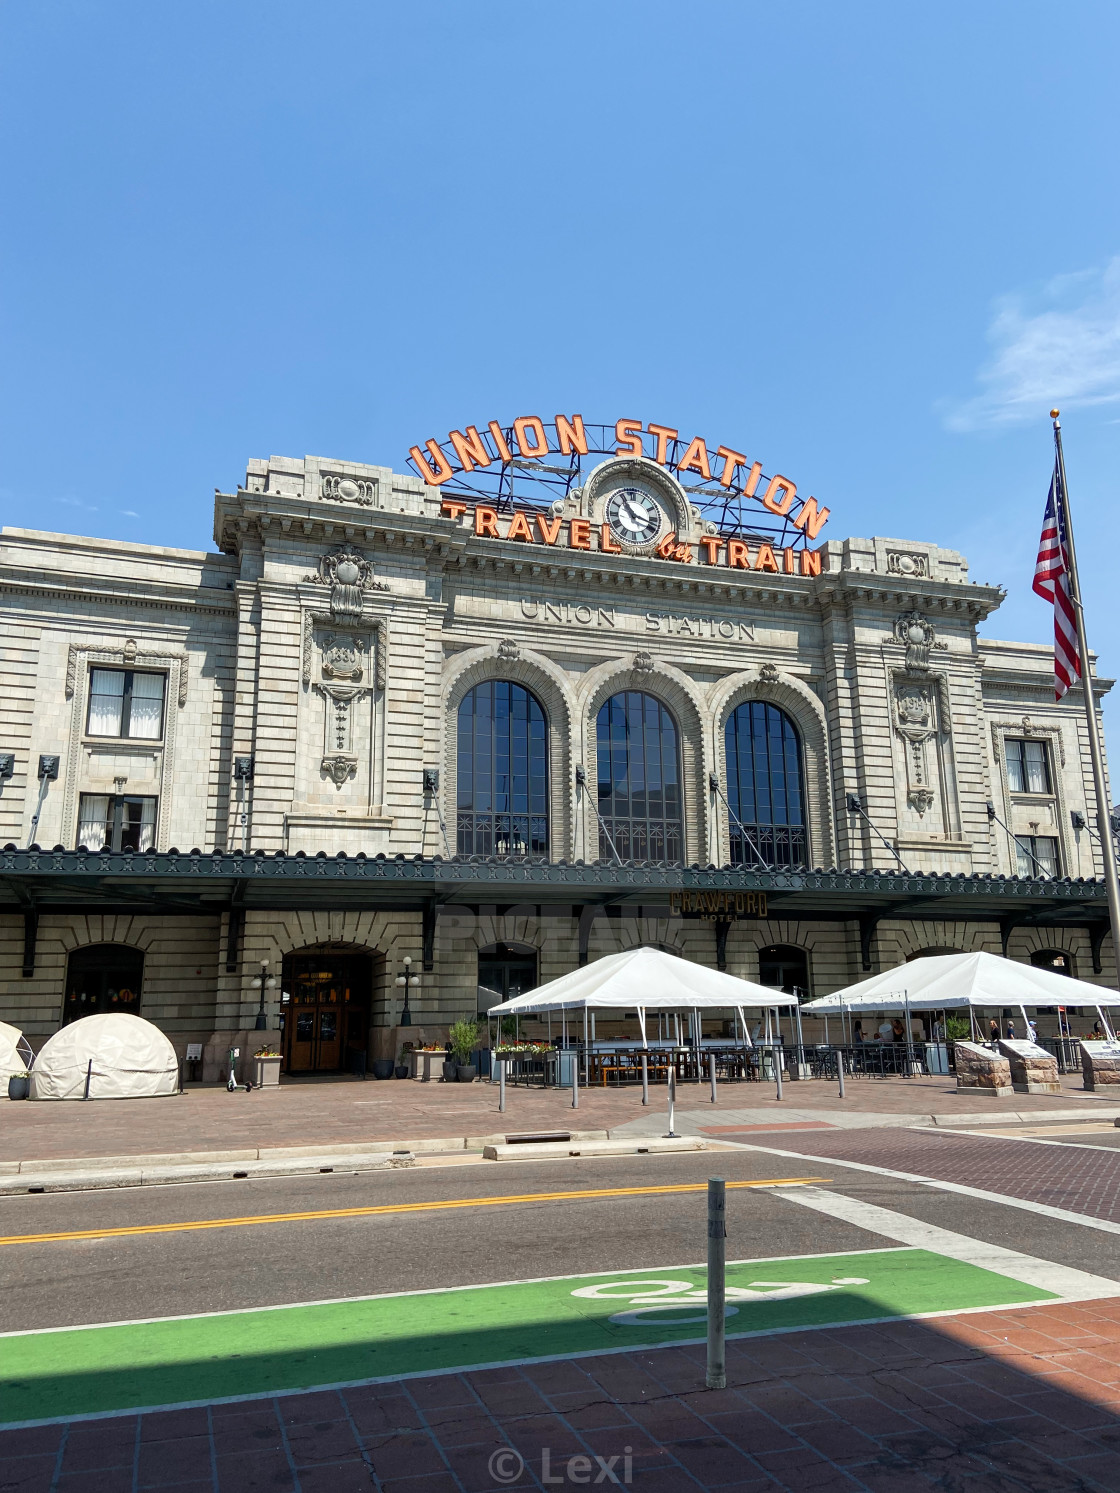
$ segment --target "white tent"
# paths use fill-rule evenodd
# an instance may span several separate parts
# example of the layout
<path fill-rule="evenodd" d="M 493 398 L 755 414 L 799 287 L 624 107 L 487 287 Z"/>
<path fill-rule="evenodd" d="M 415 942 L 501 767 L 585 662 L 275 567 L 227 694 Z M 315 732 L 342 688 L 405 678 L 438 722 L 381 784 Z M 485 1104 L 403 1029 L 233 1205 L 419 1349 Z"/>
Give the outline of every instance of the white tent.
<path fill-rule="evenodd" d="M 698 1040 L 699 1012 L 716 1009 L 737 1013 L 745 1045 L 752 1045 L 743 1009 L 760 1008 L 766 1011 L 767 1038 L 770 1034 L 770 1010 L 781 1007 L 798 1007 L 796 998 L 650 947 L 639 947 L 598 959 L 526 994 L 491 1007 L 486 1015 L 496 1017 L 583 1011 L 586 1034 L 589 1011 L 636 1009 L 644 1046 L 648 1046 L 646 1013 L 694 1013 L 694 1037 Z"/>
<path fill-rule="evenodd" d="M 792 1007 L 798 1004 L 796 998 L 650 947 L 638 947 L 599 959 L 530 992 L 490 1008 L 488 1015 L 521 1015 L 540 1012 L 583 1009 L 677 1011 L 720 1009 Z"/>
<path fill-rule="evenodd" d="M 6 1023 L 0 1022 L 0 1081 L 3 1085 L 3 1095 L 7 1090 L 7 1080 L 13 1073 L 25 1073 L 29 1068 L 31 1057 L 30 1049 L 19 1029 Z"/>
<path fill-rule="evenodd" d="M 32 1070 L 30 1093 L 32 1099 L 83 1099 L 101 1099 L 161 1096 L 176 1093 L 179 1081 L 179 1064 L 172 1044 L 156 1026 L 138 1016 L 122 1013 L 106 1013 L 81 1018 L 56 1032 L 39 1052 Z"/>
<path fill-rule="evenodd" d="M 949 1010 L 1018 1006 L 1026 1021 L 1026 1008 L 1042 1006 L 1089 1006 L 1098 1009 L 1104 1022 L 1103 1007 L 1120 1007 L 1120 994 L 1061 974 L 983 952 L 922 957 L 807 1003 L 802 1010 L 819 1015 L 858 1015 L 865 1012 L 900 1013 L 907 1010 Z"/>

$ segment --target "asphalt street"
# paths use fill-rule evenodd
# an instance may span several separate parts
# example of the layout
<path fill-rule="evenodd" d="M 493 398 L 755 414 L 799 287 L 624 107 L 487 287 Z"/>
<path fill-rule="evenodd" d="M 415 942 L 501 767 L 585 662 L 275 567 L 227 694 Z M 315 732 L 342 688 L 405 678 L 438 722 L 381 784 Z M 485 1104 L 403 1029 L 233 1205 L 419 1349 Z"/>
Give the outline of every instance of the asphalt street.
<path fill-rule="evenodd" d="M 684 1155 L 437 1166 L 357 1176 L 339 1175 L 9 1198 L 0 1203 L 0 1233 L 5 1239 L 53 1232 L 175 1225 L 219 1218 L 240 1220 L 232 1227 L 0 1245 L 3 1327 L 7 1331 L 217 1311 L 588 1272 L 671 1267 L 704 1260 L 707 1207 L 703 1191 L 550 1199 L 539 1194 L 702 1184 L 713 1174 L 738 1182 L 800 1177 L 821 1180 L 830 1190 L 962 1234 L 1113 1279 L 1120 1279 L 1118 1236 L 1014 1207 L 855 1170 L 834 1159 L 774 1157 L 760 1150 L 742 1149 Z M 894 1238 L 798 1207 L 774 1192 L 745 1189 L 728 1193 L 728 1257 L 747 1258 L 865 1250 L 894 1244 Z M 263 1215 L 460 1202 L 479 1205 L 351 1217 L 252 1222 Z M 797 1144 L 788 1134 L 778 1142 L 789 1151 Z"/>

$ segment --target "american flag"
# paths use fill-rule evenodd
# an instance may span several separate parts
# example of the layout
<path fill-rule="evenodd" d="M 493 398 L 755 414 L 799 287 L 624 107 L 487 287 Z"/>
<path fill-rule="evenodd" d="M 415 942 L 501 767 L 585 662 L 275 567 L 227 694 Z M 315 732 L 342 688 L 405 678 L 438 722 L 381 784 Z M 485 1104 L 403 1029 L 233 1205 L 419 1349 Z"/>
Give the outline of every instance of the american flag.
<path fill-rule="evenodd" d="M 1066 505 L 1057 462 L 1049 490 L 1032 590 L 1054 605 L 1055 645 L 1055 698 L 1061 699 L 1081 673 L 1075 612 L 1070 588 L 1067 543 Z"/>

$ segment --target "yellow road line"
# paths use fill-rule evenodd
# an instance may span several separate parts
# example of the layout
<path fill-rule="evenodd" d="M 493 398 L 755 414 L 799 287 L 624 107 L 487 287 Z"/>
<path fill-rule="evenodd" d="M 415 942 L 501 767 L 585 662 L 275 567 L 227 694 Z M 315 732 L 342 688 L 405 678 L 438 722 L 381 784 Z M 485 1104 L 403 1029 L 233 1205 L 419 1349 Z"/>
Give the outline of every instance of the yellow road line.
<path fill-rule="evenodd" d="M 523 1194 L 372 1206 L 130 1226 L 0 1237 L 0 1246 L 71 1241 L 309 1221 L 542 1202 L 624 1197 L 706 1191 L 707 1185 L 701 1183 Z M 804 1177 L 726 1182 L 727 1189 L 734 1189 L 815 1184 L 832 1180 L 827 1178 Z"/>

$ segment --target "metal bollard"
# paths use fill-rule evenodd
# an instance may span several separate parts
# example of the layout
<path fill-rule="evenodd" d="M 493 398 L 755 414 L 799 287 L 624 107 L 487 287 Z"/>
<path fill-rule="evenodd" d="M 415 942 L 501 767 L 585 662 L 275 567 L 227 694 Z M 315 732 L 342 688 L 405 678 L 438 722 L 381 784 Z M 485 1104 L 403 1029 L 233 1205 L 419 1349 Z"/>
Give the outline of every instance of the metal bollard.
<path fill-rule="evenodd" d="M 579 1066 L 578 1053 L 573 1052 L 571 1065 L 572 1079 L 572 1102 L 571 1107 L 574 1109 L 579 1107 Z"/>
<path fill-rule="evenodd" d="M 499 1112 L 504 1113 L 506 1109 L 506 1062 L 500 1059 L 498 1063 L 499 1077 Z"/>
<path fill-rule="evenodd" d="M 646 1053 L 643 1051 L 642 1060 L 642 1105 L 647 1107 L 649 1102 L 648 1083 L 648 1059 Z"/>
<path fill-rule="evenodd" d="M 675 1116 L 675 1094 L 676 1082 L 674 1065 L 670 1064 L 668 1071 L 668 1099 L 669 1131 L 666 1138 L 677 1138 L 674 1126 Z"/>
<path fill-rule="evenodd" d="M 707 1359 L 706 1386 L 710 1389 L 722 1389 L 726 1387 L 725 1337 L 725 1280 L 726 1246 L 725 1183 L 723 1178 L 710 1178 L 708 1184 L 707 1306 Z"/>
<path fill-rule="evenodd" d="M 783 1097 L 782 1068 L 782 1061 L 781 1050 L 777 1048 L 772 1049 L 773 1055 L 774 1070 L 776 1085 L 776 1101 L 782 1101 Z"/>
<path fill-rule="evenodd" d="M 845 1095 L 844 1061 L 842 1053 L 838 1053 L 838 1069 L 839 1091 L 839 1098 L 844 1099 Z"/>
<path fill-rule="evenodd" d="M 714 1054 L 709 1054 L 710 1103 L 714 1104 L 717 1102 L 717 1093 L 716 1062 Z"/>

